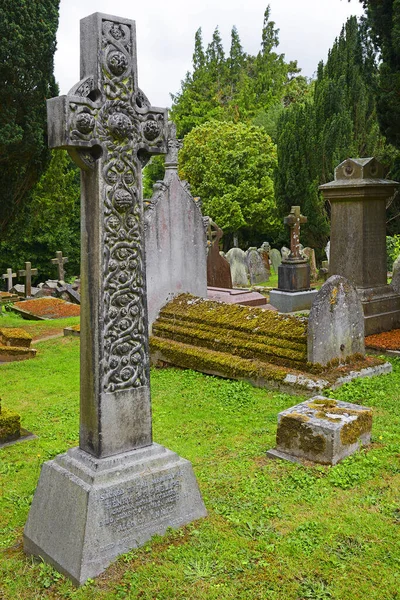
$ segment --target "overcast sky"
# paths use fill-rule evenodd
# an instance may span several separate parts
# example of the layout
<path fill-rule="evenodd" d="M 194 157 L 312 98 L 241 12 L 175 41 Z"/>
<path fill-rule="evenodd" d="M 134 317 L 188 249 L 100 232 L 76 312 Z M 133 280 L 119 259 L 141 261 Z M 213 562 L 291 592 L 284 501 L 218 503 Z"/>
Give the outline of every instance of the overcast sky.
<path fill-rule="evenodd" d="M 177 93 L 180 88 L 180 83 L 191 66 L 195 32 L 201 26 L 205 46 L 210 42 L 214 29 L 218 24 L 226 52 L 229 52 L 231 27 L 235 24 L 238 29 L 244 51 L 254 55 L 259 51 L 264 11 L 269 2 L 271 9 L 271 18 L 280 30 L 279 52 L 285 54 L 286 60 L 297 60 L 303 74 L 309 77 L 315 73 L 319 60 L 326 60 L 327 53 L 347 18 L 353 14 L 362 15 L 362 6 L 357 0 L 300 0 L 147 0 L 147 2 L 130 0 L 60 0 L 60 19 L 57 41 L 58 48 L 55 57 L 55 75 L 60 87 L 60 94 L 66 94 L 79 79 L 79 20 L 95 12 L 101 12 L 135 20 L 137 33 L 139 85 L 154 106 L 171 106 L 170 93 Z"/>

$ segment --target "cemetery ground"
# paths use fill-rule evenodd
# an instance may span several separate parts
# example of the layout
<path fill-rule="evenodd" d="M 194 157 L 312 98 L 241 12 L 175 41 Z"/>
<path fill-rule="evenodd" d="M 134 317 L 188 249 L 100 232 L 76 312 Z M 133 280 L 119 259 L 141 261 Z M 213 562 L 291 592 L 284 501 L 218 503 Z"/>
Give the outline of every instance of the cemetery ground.
<path fill-rule="evenodd" d="M 400 462 L 400 359 L 392 358 L 393 374 L 355 381 L 333 392 L 331 397 L 372 407 L 374 415 L 372 445 L 334 467 L 295 464 L 267 459 L 264 452 L 274 446 L 278 412 L 305 399 L 251 387 L 247 384 L 176 369 L 151 370 L 154 439 L 192 462 L 209 516 L 178 530 L 172 530 L 121 557 L 97 578 L 78 589 L 47 564 L 34 561 L 23 554 L 22 534 L 42 463 L 78 444 L 79 408 L 79 337 L 61 337 L 37 342 L 38 354 L 34 360 L 0 365 L 0 393 L 4 405 L 21 414 L 23 426 L 38 435 L 37 439 L 0 449 L 0 598 L 28 600 L 44 598 L 174 600 L 204 599 L 339 600 L 393 600 L 400 597 Z M 34 323 L 9 315 L 0 318 L 2 326 L 21 326 L 38 338 L 60 332 L 66 324 L 73 325 L 78 319 Z"/>

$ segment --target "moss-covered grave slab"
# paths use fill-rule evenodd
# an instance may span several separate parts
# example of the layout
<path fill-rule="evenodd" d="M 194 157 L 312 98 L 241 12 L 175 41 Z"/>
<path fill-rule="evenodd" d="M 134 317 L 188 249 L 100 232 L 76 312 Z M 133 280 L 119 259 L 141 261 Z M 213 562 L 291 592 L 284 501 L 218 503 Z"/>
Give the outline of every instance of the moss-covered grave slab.
<path fill-rule="evenodd" d="M 1 408 L 0 404 L 0 444 L 7 443 L 16 440 L 20 437 L 20 415 L 7 409 Z"/>
<path fill-rule="evenodd" d="M 67 327 L 66 326 L 63 330 L 63 335 L 66 336 L 80 336 L 80 324 L 76 324 L 78 325 Z"/>
<path fill-rule="evenodd" d="M 76 304 L 58 298 L 48 297 L 41 297 L 18 302 L 13 305 L 12 310 L 27 319 L 40 320 L 64 318 L 65 317 L 80 316 L 80 306 Z"/>
<path fill-rule="evenodd" d="M 32 336 L 24 330 L 19 328 L 14 328 L 9 327 L 5 328 L 0 328 L 0 343 L 5 346 L 22 347 L 29 348 L 31 344 L 32 340 Z"/>
<path fill-rule="evenodd" d="M 280 458 L 295 462 L 306 460 L 318 463 L 334 465 L 348 456 L 370 443 L 372 423 L 372 410 L 366 407 L 321 396 L 317 396 L 279 413 L 276 441 L 276 448 L 267 452 L 267 456 L 274 458 Z"/>
<path fill-rule="evenodd" d="M 360 355 L 347 358 L 345 364 L 334 361 L 324 367 L 307 362 L 307 318 L 281 314 L 261 308 L 226 304 L 195 297 L 188 294 L 182 294 L 166 305 L 153 325 L 150 340 L 151 359 L 153 365 L 169 364 L 227 378 L 246 380 L 256 386 L 313 394 L 326 388 L 338 385 L 358 376 L 370 376 L 391 371 L 391 365 L 376 357 L 364 357 Z"/>

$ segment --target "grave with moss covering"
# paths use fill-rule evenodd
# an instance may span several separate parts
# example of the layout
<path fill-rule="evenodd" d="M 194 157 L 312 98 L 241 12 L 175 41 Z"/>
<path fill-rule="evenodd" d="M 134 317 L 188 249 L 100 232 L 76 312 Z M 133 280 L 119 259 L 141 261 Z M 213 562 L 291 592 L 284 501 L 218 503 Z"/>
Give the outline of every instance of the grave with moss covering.
<path fill-rule="evenodd" d="M 20 415 L 14 412 L 9 410 L 2 407 L 1 398 L 0 400 L 0 444 L 3 444 L 17 440 L 20 436 L 21 429 L 20 424 Z"/>
<path fill-rule="evenodd" d="M 9 362 L 29 359 L 35 357 L 37 352 L 36 349 L 30 348 L 32 336 L 21 328 L 4 327 L 0 329 L 0 362 Z"/>
<path fill-rule="evenodd" d="M 376 357 L 368 357 L 358 354 L 348 357 L 341 363 L 336 359 L 324 366 L 307 362 L 307 351 L 308 322 L 305 316 L 284 315 L 258 307 L 231 305 L 195 297 L 188 294 L 182 294 L 174 299 L 161 310 L 158 318 L 153 325 L 150 346 L 153 365 L 170 364 L 228 378 L 245 380 L 259 387 L 270 387 L 311 393 L 325 388 L 339 385 L 346 380 L 359 376 L 368 376 L 391 371 L 391 365 Z"/>

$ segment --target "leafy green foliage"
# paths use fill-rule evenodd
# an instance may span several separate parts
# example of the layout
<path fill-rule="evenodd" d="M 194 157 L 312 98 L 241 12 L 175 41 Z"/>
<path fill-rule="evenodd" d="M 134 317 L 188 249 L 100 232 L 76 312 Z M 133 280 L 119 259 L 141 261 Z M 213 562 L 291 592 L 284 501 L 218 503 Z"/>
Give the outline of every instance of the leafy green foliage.
<path fill-rule="evenodd" d="M 0 100 L 0 185 L 1 192 L 0 213 L 0 229 L 3 233 L 25 202 L 29 202 L 29 193 L 48 164 L 49 154 L 47 147 L 46 99 L 57 95 L 58 91 L 53 74 L 53 57 L 56 46 L 56 32 L 58 24 L 58 12 L 59 0 L 2 0 L 0 7 L 0 81 L 1 85 Z"/>
<path fill-rule="evenodd" d="M 51 258 L 55 258 L 55 251 L 60 250 L 70 259 L 66 266 L 67 275 L 79 275 L 80 269 L 80 194 L 79 171 L 64 150 L 52 151 L 52 157 L 49 167 L 33 190 L 30 203 L 24 206 L 7 232 L 7 236 L 0 242 L 0 266 L 3 270 L 10 266 L 14 269 L 23 268 L 24 262 L 30 260 L 33 267 L 38 268 L 41 282 L 46 278 L 56 278 L 58 273 L 55 266 L 51 264 Z"/>
<path fill-rule="evenodd" d="M 276 160 L 276 149 L 269 136 L 260 128 L 243 124 L 213 121 L 204 124 L 192 130 L 185 138 L 183 148 L 179 153 L 180 176 L 190 182 L 193 195 L 202 197 L 204 214 L 208 214 L 226 233 L 240 231 L 242 235 L 257 234 L 263 235 L 277 233 L 281 227 L 275 204 L 272 176 Z"/>

